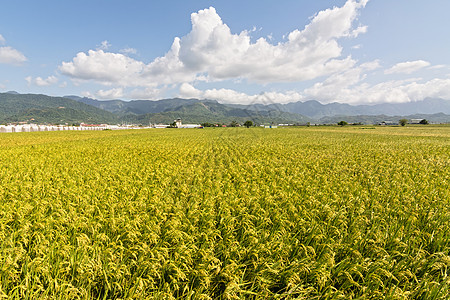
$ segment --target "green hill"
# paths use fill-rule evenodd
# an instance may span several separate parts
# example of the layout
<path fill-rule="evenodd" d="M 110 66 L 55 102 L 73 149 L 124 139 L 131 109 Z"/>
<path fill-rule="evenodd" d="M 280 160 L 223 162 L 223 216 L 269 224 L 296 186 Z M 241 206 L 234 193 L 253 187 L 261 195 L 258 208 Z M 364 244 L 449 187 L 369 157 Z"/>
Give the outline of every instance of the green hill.
<path fill-rule="evenodd" d="M 184 123 L 229 123 L 232 121 L 243 123 L 247 120 L 251 120 L 255 123 L 259 124 L 266 123 L 306 123 L 311 119 L 299 114 L 283 111 L 273 107 L 256 110 L 252 107 L 244 106 L 237 106 L 222 104 L 212 100 L 184 99 L 176 98 L 153 101 L 147 100 L 134 100 L 130 101 L 114 100 L 109 100 L 101 101 L 89 98 L 83 98 L 76 96 L 65 96 L 65 97 L 103 109 L 116 114 L 121 117 L 124 121 L 144 124 L 155 123 L 170 123 L 177 118 L 182 118 Z"/>
<path fill-rule="evenodd" d="M 37 94 L 22 94 L 0 93 L 0 123 L 15 122 L 55 123 L 79 123 L 83 122 L 88 123 L 116 123 L 119 121 L 117 116 L 111 113 L 95 107 L 66 98 L 60 97 L 54 97 Z"/>
<path fill-rule="evenodd" d="M 316 101 L 299 102 L 286 104 L 274 104 L 236 105 L 224 104 L 211 100 L 185 99 L 175 98 L 155 101 L 145 100 L 135 100 L 131 101 L 115 100 L 102 101 L 75 96 L 55 97 L 32 94 L 19 94 L 14 92 L 0 93 L 0 123 L 19 122 L 50 123 L 56 124 L 73 123 L 130 123 L 146 125 L 157 123 L 169 124 L 179 117 L 186 123 L 218 123 L 227 124 L 233 121 L 240 123 L 250 120 L 257 124 L 279 123 L 304 124 L 308 122 L 324 124 L 334 124 L 342 120 L 351 123 L 376 124 L 384 121 L 395 122 L 403 118 L 424 118 L 433 123 L 446 123 L 450 121 L 450 116 L 446 114 L 449 101 L 428 99 L 419 103 L 395 104 L 388 104 L 369 106 L 365 105 L 353 106 L 346 104 L 333 103 L 324 105 Z M 394 112 L 403 110 L 406 112 L 423 111 L 423 113 L 393 114 Z M 430 113 L 441 110 L 445 113 Z"/>
<path fill-rule="evenodd" d="M 64 96 L 67 98 L 83 103 L 111 112 L 120 116 L 131 115 L 129 114 L 139 115 L 169 111 L 176 109 L 181 106 L 188 105 L 200 102 L 200 100 L 194 99 L 183 99 L 177 98 L 158 100 L 133 100 L 129 101 L 117 100 L 97 100 L 85 97 L 84 98 L 76 96 Z"/>
<path fill-rule="evenodd" d="M 169 108 L 165 111 L 157 113 L 151 113 L 140 115 L 129 115 L 125 118 L 131 122 L 135 122 L 143 124 L 154 123 L 171 123 L 174 119 L 181 118 L 184 123 L 202 123 L 206 122 L 213 123 L 229 123 L 233 121 L 240 123 L 250 120 L 257 124 L 270 123 L 305 123 L 310 121 L 310 119 L 301 115 L 278 111 L 264 111 L 260 112 L 244 109 L 230 107 L 214 101 L 199 101 L 194 103 L 180 106 L 173 108 Z"/>

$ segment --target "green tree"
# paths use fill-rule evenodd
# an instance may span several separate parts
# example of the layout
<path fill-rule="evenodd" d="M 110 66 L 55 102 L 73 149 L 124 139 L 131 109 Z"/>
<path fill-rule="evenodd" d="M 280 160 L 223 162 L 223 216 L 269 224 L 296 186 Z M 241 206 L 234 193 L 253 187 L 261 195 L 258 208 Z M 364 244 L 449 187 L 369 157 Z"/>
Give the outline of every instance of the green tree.
<path fill-rule="evenodd" d="M 425 119 L 423 119 L 418 123 L 421 124 L 426 125 L 430 123 Z"/>
<path fill-rule="evenodd" d="M 336 124 L 342 126 L 348 125 L 349 124 L 345 121 L 341 121 Z"/>
<path fill-rule="evenodd" d="M 406 119 L 401 119 L 400 118 L 399 123 L 401 126 L 405 126 L 408 122 L 408 120 Z"/>
<path fill-rule="evenodd" d="M 228 126 L 229 127 L 238 127 L 239 125 L 236 121 L 232 121 Z"/>
<path fill-rule="evenodd" d="M 253 122 L 250 120 L 246 120 L 248 121 L 245 121 L 243 125 L 247 127 L 248 128 L 252 126 L 253 126 Z"/>

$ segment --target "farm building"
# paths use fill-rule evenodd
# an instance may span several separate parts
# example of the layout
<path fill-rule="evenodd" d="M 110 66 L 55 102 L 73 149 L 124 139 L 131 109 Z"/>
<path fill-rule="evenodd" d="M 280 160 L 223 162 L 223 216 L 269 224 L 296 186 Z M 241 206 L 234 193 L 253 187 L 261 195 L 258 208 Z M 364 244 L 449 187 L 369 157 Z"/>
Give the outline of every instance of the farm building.
<path fill-rule="evenodd" d="M 182 124 L 182 122 L 181 118 L 179 118 L 173 121 L 176 123 L 176 127 L 179 128 L 199 128 L 202 126 L 199 124 Z"/>

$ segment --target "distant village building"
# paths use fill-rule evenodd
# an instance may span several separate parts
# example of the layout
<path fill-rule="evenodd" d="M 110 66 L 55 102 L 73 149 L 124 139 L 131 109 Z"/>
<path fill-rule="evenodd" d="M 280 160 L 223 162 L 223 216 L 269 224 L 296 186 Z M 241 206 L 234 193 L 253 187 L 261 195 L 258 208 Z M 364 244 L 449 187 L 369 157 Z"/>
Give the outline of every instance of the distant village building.
<path fill-rule="evenodd" d="M 378 124 L 380 125 L 397 125 L 398 123 L 399 122 L 391 121 L 383 121 Z"/>
<path fill-rule="evenodd" d="M 124 125 L 119 125 L 97 124 L 87 124 L 81 123 L 80 126 L 59 125 L 25 124 L 18 124 L 0 125 L 0 133 L 25 132 L 53 131 L 72 131 L 101 130 L 110 130 L 133 129 L 139 129 L 150 128 L 148 127 L 143 127 Z M 168 126 L 165 124 L 164 128 Z"/>
<path fill-rule="evenodd" d="M 169 126 L 166 124 L 155 124 L 151 127 L 155 128 L 159 128 L 159 129 L 163 128 L 167 128 Z"/>
<path fill-rule="evenodd" d="M 182 122 L 181 118 L 179 118 L 173 121 L 176 123 L 176 127 L 179 128 L 198 128 L 203 127 L 199 124 L 182 124 Z"/>

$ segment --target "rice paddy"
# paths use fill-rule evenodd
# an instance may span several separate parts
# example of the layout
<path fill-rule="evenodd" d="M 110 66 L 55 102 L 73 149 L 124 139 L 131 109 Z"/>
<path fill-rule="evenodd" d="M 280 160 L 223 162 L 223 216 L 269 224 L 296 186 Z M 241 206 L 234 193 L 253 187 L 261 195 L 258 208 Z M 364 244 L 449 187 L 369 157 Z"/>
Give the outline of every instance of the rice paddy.
<path fill-rule="evenodd" d="M 329 299 L 448 299 L 450 282 L 450 126 L 384 127 L 349 127 L 257 128 L 166 129 L 81 132 L 0 133 L 0 298 L 9 299 Z"/>

